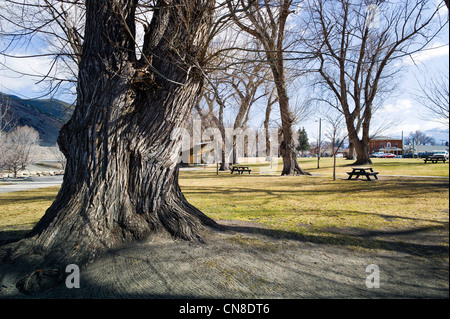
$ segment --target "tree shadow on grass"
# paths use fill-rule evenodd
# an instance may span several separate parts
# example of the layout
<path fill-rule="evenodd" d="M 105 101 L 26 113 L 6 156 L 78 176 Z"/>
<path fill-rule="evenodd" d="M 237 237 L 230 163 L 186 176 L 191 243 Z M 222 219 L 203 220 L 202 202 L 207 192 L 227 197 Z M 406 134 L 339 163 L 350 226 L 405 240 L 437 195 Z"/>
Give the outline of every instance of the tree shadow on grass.
<path fill-rule="evenodd" d="M 57 191 L 54 192 L 56 193 L 49 195 L 37 195 L 33 196 L 15 195 L 11 195 L 6 198 L 1 198 L 2 204 L 5 205 L 19 203 L 24 204 L 29 203 L 33 203 L 52 202 L 56 199 Z"/>
<path fill-rule="evenodd" d="M 199 194 L 223 196 L 240 195 L 249 196 L 252 194 L 263 193 L 269 195 L 273 195 L 281 199 L 283 196 L 291 194 L 297 196 L 303 196 L 349 194 L 357 196 L 366 195 L 376 197 L 380 196 L 375 192 L 382 192 L 383 196 L 391 198 L 397 198 L 400 192 L 403 197 L 407 196 L 411 197 L 419 195 L 425 195 L 429 193 L 442 192 L 447 192 L 449 187 L 449 180 L 425 182 L 418 180 L 401 180 L 369 181 L 365 180 L 357 181 L 353 180 L 346 182 L 346 180 L 338 186 L 332 185 L 318 185 L 312 189 L 305 189 L 303 184 L 288 184 L 293 187 L 289 189 L 282 188 L 278 185 L 272 185 L 270 189 L 264 188 L 253 188 L 251 184 L 238 184 L 231 186 L 197 186 L 191 185 L 182 187 L 183 194 L 188 195 L 197 195 Z"/>
<path fill-rule="evenodd" d="M 444 258 L 449 256 L 449 248 L 441 244 L 445 236 L 448 240 L 448 235 L 435 235 L 442 231 L 448 232 L 448 222 L 441 225 L 415 228 L 404 230 L 370 230 L 353 228 L 351 229 L 345 229 L 337 228 L 324 230 L 315 234 L 302 234 L 289 231 L 246 225 L 224 225 L 224 231 L 229 231 L 244 234 L 262 235 L 270 239 L 275 239 L 279 240 L 286 239 L 345 248 L 380 249 L 422 257 L 437 257 Z M 436 239 L 425 242 L 421 242 L 421 238 L 428 237 L 433 233 Z"/>

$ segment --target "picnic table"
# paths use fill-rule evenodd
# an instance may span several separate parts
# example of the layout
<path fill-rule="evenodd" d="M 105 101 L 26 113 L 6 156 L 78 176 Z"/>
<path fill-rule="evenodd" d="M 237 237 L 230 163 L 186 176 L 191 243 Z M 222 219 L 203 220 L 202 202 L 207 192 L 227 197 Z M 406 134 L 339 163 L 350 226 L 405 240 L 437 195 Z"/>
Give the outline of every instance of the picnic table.
<path fill-rule="evenodd" d="M 378 172 L 374 172 L 372 167 L 353 167 L 352 170 L 352 172 L 347 172 L 348 176 L 349 174 L 348 180 L 352 179 L 353 176 L 356 176 L 355 179 L 359 178 L 361 176 L 366 176 L 367 180 L 371 181 L 370 175 L 375 177 L 375 179 L 378 179 L 377 175 L 379 174 Z"/>
<path fill-rule="evenodd" d="M 250 175 L 251 169 L 250 171 L 249 166 L 232 166 L 230 170 L 231 170 L 231 174 L 233 174 L 233 172 L 238 172 L 239 174 L 243 174 L 243 172 L 248 172 Z"/>
<path fill-rule="evenodd" d="M 432 163 L 436 163 L 440 161 L 442 161 L 444 164 L 446 160 L 446 158 L 444 157 L 428 156 L 424 158 L 424 163 L 428 163 L 426 162 L 431 161 Z"/>

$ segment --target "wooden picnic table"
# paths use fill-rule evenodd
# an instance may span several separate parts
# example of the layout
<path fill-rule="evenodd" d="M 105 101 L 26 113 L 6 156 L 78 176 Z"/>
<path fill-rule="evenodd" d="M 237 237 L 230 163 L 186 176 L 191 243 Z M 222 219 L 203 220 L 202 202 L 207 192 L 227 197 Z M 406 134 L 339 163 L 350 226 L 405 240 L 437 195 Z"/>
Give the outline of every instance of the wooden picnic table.
<path fill-rule="evenodd" d="M 432 156 L 428 156 L 424 158 L 424 163 L 428 163 L 426 162 L 431 161 L 432 163 L 436 163 L 440 161 L 442 161 L 444 164 L 446 161 L 445 157 L 438 157 Z"/>
<path fill-rule="evenodd" d="M 372 167 L 353 167 L 352 170 L 352 172 L 347 172 L 348 176 L 349 174 L 348 180 L 352 179 L 353 176 L 356 176 L 355 179 L 359 178 L 361 176 L 366 176 L 367 180 L 371 181 L 370 175 L 375 177 L 375 179 L 378 179 L 377 175 L 379 174 L 378 172 L 374 172 Z"/>
<path fill-rule="evenodd" d="M 243 172 L 248 172 L 250 175 L 251 169 L 250 171 L 249 166 L 245 166 L 237 165 L 236 166 L 232 166 L 231 169 L 231 174 L 236 171 L 237 172 L 240 174 L 243 174 Z"/>

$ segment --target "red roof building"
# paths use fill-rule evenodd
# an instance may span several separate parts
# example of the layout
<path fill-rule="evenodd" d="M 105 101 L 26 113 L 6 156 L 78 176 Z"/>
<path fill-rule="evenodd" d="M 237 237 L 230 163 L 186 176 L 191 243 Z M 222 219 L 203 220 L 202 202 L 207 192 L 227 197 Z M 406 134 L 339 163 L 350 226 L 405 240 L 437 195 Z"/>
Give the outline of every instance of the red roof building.
<path fill-rule="evenodd" d="M 369 147 L 370 153 L 381 152 L 387 153 L 391 153 L 397 155 L 403 155 L 403 141 L 400 139 L 393 138 L 389 137 L 382 136 L 373 138 L 369 141 Z"/>

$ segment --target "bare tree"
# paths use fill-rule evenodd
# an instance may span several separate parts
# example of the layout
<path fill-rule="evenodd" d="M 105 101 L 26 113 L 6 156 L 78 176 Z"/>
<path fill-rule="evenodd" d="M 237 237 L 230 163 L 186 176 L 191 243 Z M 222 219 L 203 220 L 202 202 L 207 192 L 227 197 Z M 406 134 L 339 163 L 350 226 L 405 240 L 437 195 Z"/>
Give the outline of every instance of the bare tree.
<path fill-rule="evenodd" d="M 297 160 L 293 127 L 294 118 L 289 103 L 289 96 L 287 88 L 284 52 L 286 48 L 286 25 L 288 17 L 292 10 L 294 4 L 294 0 L 269 0 L 265 1 L 243 0 L 227 0 L 228 7 L 235 23 L 242 30 L 251 35 L 260 42 L 263 48 L 266 61 L 271 69 L 273 80 L 277 90 L 278 102 L 280 109 L 283 140 L 280 145 L 281 155 L 283 159 L 283 166 L 282 175 L 309 174 L 300 167 Z"/>
<path fill-rule="evenodd" d="M 0 141 L 4 138 L 5 138 L 7 132 L 14 128 L 15 123 L 10 113 L 10 102 L 7 100 L 2 96 L 0 96 Z"/>
<path fill-rule="evenodd" d="M 432 76 L 428 76 L 423 79 L 424 85 L 419 82 L 420 90 L 416 96 L 417 101 L 421 103 L 427 109 L 432 120 L 443 124 L 449 126 L 449 69 L 447 64 L 447 66 Z"/>
<path fill-rule="evenodd" d="M 61 91 L 68 92 L 76 85 L 78 72 L 78 65 L 81 59 L 85 17 L 85 0 L 4 0 L 5 5 L 0 14 L 0 20 L 4 20 L 5 26 L 0 35 L 5 43 L 0 52 L 6 59 L 21 60 L 25 61 L 30 58 L 45 60 L 47 65 L 47 70 L 19 70 L 13 67 L 8 62 L 2 63 L 2 67 L 22 76 L 31 77 L 41 84 L 47 84 L 42 92 L 42 96 L 50 94 L 54 95 Z M 30 44 L 33 40 L 42 44 L 38 50 Z M 20 55 L 14 51 L 20 48 Z"/>
<path fill-rule="evenodd" d="M 416 132 L 411 132 L 409 136 L 405 138 L 405 144 L 413 144 L 417 146 L 420 145 L 435 145 L 435 141 L 433 137 L 429 136 L 428 136 L 423 132 L 419 130 L 414 131 Z"/>
<path fill-rule="evenodd" d="M 0 96 L 0 155 L 0 171 L 8 168 L 6 164 L 10 161 L 9 156 L 7 152 L 10 146 L 7 142 L 7 138 L 8 132 L 14 128 L 15 123 L 12 118 L 10 112 L 10 102 L 3 97 L 5 96 Z"/>
<path fill-rule="evenodd" d="M 228 153 L 226 154 L 226 129 L 224 118 L 224 114 L 225 104 L 232 94 L 218 91 L 221 86 L 219 83 L 214 83 L 215 89 L 213 90 L 208 90 L 205 86 L 202 93 L 195 104 L 195 109 L 199 115 L 204 125 L 214 126 L 219 129 L 221 137 L 221 146 L 220 166 L 219 170 L 224 171 L 229 169 Z M 213 77 L 211 81 L 221 81 L 221 78 Z M 202 102 L 206 105 L 206 109 L 201 106 Z M 215 106 L 218 105 L 218 111 L 215 111 Z"/>
<path fill-rule="evenodd" d="M 13 173 L 16 178 L 20 170 L 24 170 L 33 160 L 32 147 L 39 143 L 39 135 L 36 130 L 27 126 L 23 126 L 21 127 L 17 127 L 6 135 L 6 140 L 1 144 L 0 165 L 0 169 L 2 168 Z"/>
<path fill-rule="evenodd" d="M 258 46 L 254 39 L 247 37 L 248 41 L 243 40 L 241 36 L 247 36 L 241 31 L 228 30 L 219 35 L 220 41 L 214 42 L 208 51 L 208 65 L 204 68 L 209 80 L 203 90 L 203 103 L 197 103 L 196 108 L 201 117 L 203 122 L 210 122 L 220 129 L 222 137 L 222 162 L 219 170 L 227 170 L 230 163 L 237 163 L 237 156 L 236 149 L 238 136 L 233 134 L 232 146 L 233 150 L 232 154 L 225 154 L 225 136 L 224 113 L 226 108 L 228 116 L 234 116 L 230 124 L 233 128 L 235 133 L 245 129 L 252 115 L 252 107 L 259 100 L 268 94 L 260 88 L 268 83 L 268 75 L 269 71 L 257 52 L 251 49 Z M 229 57 L 229 49 L 235 50 L 236 46 L 240 47 Z"/>
<path fill-rule="evenodd" d="M 342 114 L 338 112 L 332 113 L 328 112 L 322 115 L 324 119 L 328 124 L 329 128 L 326 134 L 331 141 L 331 146 L 332 150 L 330 155 L 333 156 L 333 180 L 336 180 L 336 156 L 343 144 L 348 135 L 345 132 L 345 120 Z"/>
<path fill-rule="evenodd" d="M 65 156 L 60 150 L 58 145 L 55 145 L 52 149 L 53 155 L 63 171 L 65 171 L 67 162 L 67 160 Z"/>
<path fill-rule="evenodd" d="M 398 60 L 423 49 L 443 27 L 448 22 L 435 26 L 439 19 L 434 19 L 442 5 L 435 7 L 425 0 L 402 2 L 337 0 L 339 1 L 310 0 L 305 7 L 305 22 L 301 40 L 308 50 L 316 53 L 316 58 L 314 66 L 319 76 L 319 83 L 325 90 L 339 101 L 338 109 L 344 114 L 350 141 L 355 148 L 357 155 L 356 164 L 370 163 L 369 148 L 371 121 L 381 96 L 390 92 L 394 85 L 394 79 L 400 69 Z"/>
<path fill-rule="evenodd" d="M 414 149 L 413 156 L 414 159 L 414 154 L 417 153 L 417 155 L 420 151 L 420 146 L 429 144 L 430 145 L 435 145 L 435 141 L 433 137 L 428 136 L 423 132 L 419 130 L 414 131 L 416 132 L 411 132 L 409 136 L 405 138 L 405 144 L 408 145 L 412 145 Z"/>

